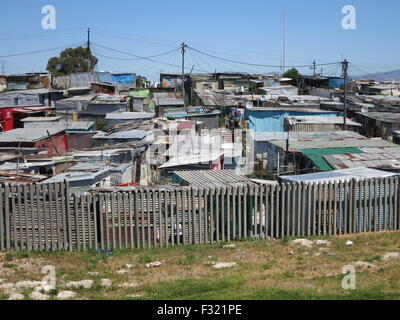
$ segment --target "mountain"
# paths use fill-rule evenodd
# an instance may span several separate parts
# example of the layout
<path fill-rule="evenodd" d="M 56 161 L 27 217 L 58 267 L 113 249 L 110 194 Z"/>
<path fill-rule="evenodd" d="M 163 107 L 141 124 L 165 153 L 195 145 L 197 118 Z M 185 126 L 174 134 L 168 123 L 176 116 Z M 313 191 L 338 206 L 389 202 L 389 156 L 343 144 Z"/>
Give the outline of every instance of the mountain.
<path fill-rule="evenodd" d="M 371 78 L 380 81 L 400 81 L 400 70 L 395 70 L 391 71 L 378 73 L 369 74 L 358 76 L 354 76 L 351 78 L 356 79 L 360 79 Z"/>

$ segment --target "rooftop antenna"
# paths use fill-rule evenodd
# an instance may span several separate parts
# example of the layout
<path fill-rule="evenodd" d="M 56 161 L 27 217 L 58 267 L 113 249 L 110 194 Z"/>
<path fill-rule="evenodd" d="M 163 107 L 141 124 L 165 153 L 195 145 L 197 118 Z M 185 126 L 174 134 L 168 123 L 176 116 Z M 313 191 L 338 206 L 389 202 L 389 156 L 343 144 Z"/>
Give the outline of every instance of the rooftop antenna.
<path fill-rule="evenodd" d="M 284 25 L 283 42 L 283 53 L 282 70 L 284 74 L 286 71 L 286 51 L 287 41 L 286 37 L 287 31 L 287 19 L 286 10 L 287 12 L 286 0 L 282 0 L 284 1 Z"/>

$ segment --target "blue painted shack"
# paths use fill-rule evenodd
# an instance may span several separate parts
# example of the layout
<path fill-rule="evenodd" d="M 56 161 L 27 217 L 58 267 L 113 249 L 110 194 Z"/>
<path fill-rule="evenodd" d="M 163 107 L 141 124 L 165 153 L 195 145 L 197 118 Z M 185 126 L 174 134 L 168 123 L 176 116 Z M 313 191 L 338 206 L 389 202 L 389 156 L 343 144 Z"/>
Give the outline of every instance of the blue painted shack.
<path fill-rule="evenodd" d="M 257 132 L 284 132 L 284 121 L 286 116 L 328 116 L 337 117 L 339 114 L 339 112 L 333 111 L 327 111 L 316 108 L 285 107 L 246 107 L 245 112 L 245 118 L 249 123 L 249 128 Z"/>

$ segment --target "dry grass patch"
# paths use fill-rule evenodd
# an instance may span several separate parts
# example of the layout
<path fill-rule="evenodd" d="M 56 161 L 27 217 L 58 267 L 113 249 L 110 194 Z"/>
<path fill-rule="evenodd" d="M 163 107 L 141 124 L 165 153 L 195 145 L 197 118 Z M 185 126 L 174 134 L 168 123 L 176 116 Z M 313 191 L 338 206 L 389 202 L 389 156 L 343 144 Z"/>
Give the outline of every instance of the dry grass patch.
<path fill-rule="evenodd" d="M 93 286 L 89 289 L 76 289 L 76 299 L 327 299 L 400 299 L 400 259 L 381 261 L 381 256 L 389 252 L 400 252 L 400 232 L 381 232 L 353 236 L 319 237 L 307 238 L 312 241 L 319 239 L 330 241 L 330 245 L 315 245 L 308 247 L 293 244 L 292 239 L 268 240 L 249 239 L 235 242 L 235 248 L 225 248 L 221 244 L 148 249 L 115 251 L 110 254 L 94 251 L 82 252 L 9 253 L 0 255 L 0 272 L 7 270 L 0 278 L 9 284 L 24 280 L 42 280 L 41 267 L 48 265 L 55 266 L 57 273 L 57 289 L 50 298 L 54 299 L 58 291 L 67 290 L 65 284 L 70 281 L 93 280 Z M 343 266 L 357 262 L 361 261 L 375 264 L 374 268 L 357 267 L 357 289 L 348 291 L 341 288 Z M 212 268 L 212 263 L 236 263 L 235 267 L 220 269 Z M 147 268 L 145 264 L 160 260 L 161 266 L 154 268 Z M 112 284 L 106 287 L 101 285 L 101 279 L 110 279 Z M 0 299 L 6 299 L 7 295 L 0 292 Z M 354 245 L 348 246 L 344 244 L 350 239 Z M 30 292 L 22 292 L 27 297 Z"/>

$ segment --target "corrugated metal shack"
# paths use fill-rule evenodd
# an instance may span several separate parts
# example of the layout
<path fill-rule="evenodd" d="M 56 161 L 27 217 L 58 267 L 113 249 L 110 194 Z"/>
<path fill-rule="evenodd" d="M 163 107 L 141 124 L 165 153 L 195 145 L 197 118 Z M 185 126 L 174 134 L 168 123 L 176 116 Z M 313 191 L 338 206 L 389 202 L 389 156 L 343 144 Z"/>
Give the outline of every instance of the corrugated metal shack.
<path fill-rule="evenodd" d="M 246 185 L 250 185 L 254 184 L 250 179 L 245 176 L 237 174 L 235 170 L 228 170 L 210 170 L 174 171 L 172 174 L 173 183 L 176 183 L 183 186 L 207 187 L 212 188 L 224 187 L 228 186 L 235 187 Z"/>
<path fill-rule="evenodd" d="M 146 140 L 151 139 L 152 131 L 134 129 L 132 130 L 122 131 L 111 133 L 100 132 L 96 134 L 96 135 L 92 137 L 95 145 L 100 146 L 105 144 L 110 145 L 121 143 L 130 142 L 137 142 Z"/>
<path fill-rule="evenodd" d="M 284 168 L 290 172 L 305 173 L 316 171 L 329 171 L 333 170 L 360 167 L 395 170 L 400 169 L 400 149 L 397 145 L 385 140 L 379 139 L 368 139 L 364 138 L 349 138 L 321 140 L 322 139 L 313 140 L 305 139 L 289 140 L 288 158 L 289 168 Z M 287 143 L 287 140 L 276 140 L 269 142 L 275 151 L 279 152 L 283 163 L 285 163 Z"/>
<path fill-rule="evenodd" d="M 321 172 L 308 174 L 304 174 L 295 176 L 280 176 L 280 180 L 284 183 L 303 182 L 316 183 L 314 182 L 322 183 L 340 181 L 362 180 L 366 179 L 383 178 L 387 178 L 392 177 L 400 175 L 398 174 L 385 171 L 362 167 L 360 168 L 353 168 L 333 171 L 327 172 Z"/>
<path fill-rule="evenodd" d="M 5 132 L 0 135 L 0 147 L 14 147 L 41 148 L 45 148 L 49 154 L 63 153 L 67 152 L 68 148 L 68 141 L 66 133 L 64 128 L 23 128 L 25 129 L 20 128 Z"/>
<path fill-rule="evenodd" d="M 184 103 L 182 99 L 178 94 L 171 92 L 154 92 L 152 100 L 154 100 L 156 117 L 160 117 L 169 112 L 180 112 L 184 111 Z"/>
<path fill-rule="evenodd" d="M 393 132 L 400 129 L 400 113 L 388 112 L 364 112 L 355 114 L 358 121 L 362 124 L 362 134 L 368 137 L 380 137 L 385 139 L 393 137 Z"/>
<path fill-rule="evenodd" d="M 63 98 L 62 91 L 55 91 L 47 89 L 33 89 L 31 90 L 23 90 L 0 93 L 0 106 L 25 106 L 36 105 L 51 106 L 53 102 L 59 100 Z"/>
<path fill-rule="evenodd" d="M 64 115 L 68 115 L 71 117 L 74 112 L 77 112 L 83 110 L 96 95 L 92 94 L 84 94 L 86 95 L 81 95 L 75 96 L 57 101 L 55 102 L 55 106 L 56 114 Z"/>
<path fill-rule="evenodd" d="M 106 115 L 109 113 L 118 112 L 128 112 L 128 106 L 126 96 L 109 95 L 103 94 L 102 95 L 98 95 L 93 99 L 89 101 L 84 110 L 78 111 L 79 118 L 83 120 L 96 122 L 96 124 L 105 122 Z"/>
<path fill-rule="evenodd" d="M 110 127 L 114 125 L 125 123 L 125 122 L 140 123 L 146 120 L 152 119 L 155 115 L 154 113 L 142 112 L 115 112 L 111 113 L 108 113 L 106 116 L 107 126 Z"/>
<path fill-rule="evenodd" d="M 165 113 L 164 116 L 165 117 L 172 120 L 179 119 L 186 119 L 201 122 L 203 122 L 205 128 L 210 130 L 219 128 L 219 120 L 221 115 L 221 111 L 217 110 L 212 110 L 208 111 L 200 107 L 193 107 L 189 109 L 188 108 L 188 112 L 182 111 L 184 112 L 177 112 Z"/>
<path fill-rule="evenodd" d="M 286 116 L 284 122 L 284 131 L 305 132 L 315 132 L 336 131 L 340 131 L 344 129 L 344 117 L 310 116 Z M 361 124 L 358 123 L 349 119 L 346 119 L 346 123 L 347 129 L 353 131 L 357 131 Z"/>
<path fill-rule="evenodd" d="M 46 88 L 50 88 L 51 80 L 50 82 L 51 75 L 46 73 L 27 73 L 25 74 L 13 74 L 7 76 L 7 89 L 11 91 L 16 90 L 39 89 Z"/>

